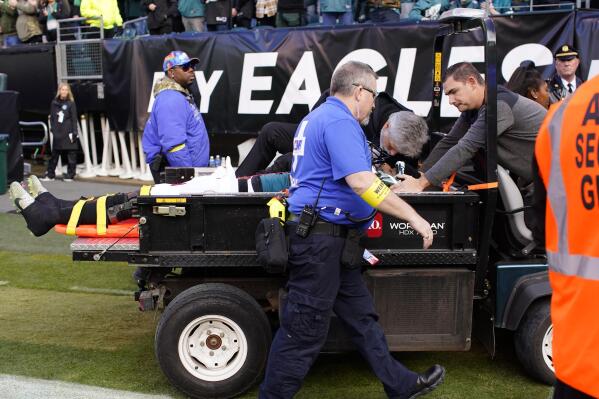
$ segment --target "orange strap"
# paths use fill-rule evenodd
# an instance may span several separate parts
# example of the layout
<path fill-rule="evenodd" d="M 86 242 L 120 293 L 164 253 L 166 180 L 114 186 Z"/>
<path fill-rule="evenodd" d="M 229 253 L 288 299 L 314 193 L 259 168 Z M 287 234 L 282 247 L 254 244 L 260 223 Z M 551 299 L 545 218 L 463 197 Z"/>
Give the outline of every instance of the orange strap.
<path fill-rule="evenodd" d="M 450 190 L 450 188 L 454 181 L 457 172 L 453 172 L 453 174 L 442 184 L 443 192 L 449 192 Z"/>
<path fill-rule="evenodd" d="M 491 182 L 489 183 L 483 183 L 479 184 L 469 185 L 466 188 L 471 191 L 490 189 L 498 187 L 498 182 Z M 449 192 L 450 188 L 454 181 L 456 176 L 456 172 L 455 172 L 442 184 L 443 192 Z"/>
<path fill-rule="evenodd" d="M 492 182 L 490 183 L 484 183 L 472 185 L 468 185 L 467 188 L 467 189 L 471 191 L 488 189 L 497 188 L 498 186 L 498 182 Z"/>

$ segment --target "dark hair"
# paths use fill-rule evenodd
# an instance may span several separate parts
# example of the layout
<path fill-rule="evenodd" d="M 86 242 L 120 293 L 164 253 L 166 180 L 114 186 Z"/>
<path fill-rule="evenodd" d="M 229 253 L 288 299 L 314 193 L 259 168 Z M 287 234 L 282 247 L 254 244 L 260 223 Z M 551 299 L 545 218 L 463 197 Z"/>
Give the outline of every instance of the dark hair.
<path fill-rule="evenodd" d="M 461 62 L 453 65 L 447 69 L 446 74 L 443 81 L 444 82 L 450 77 L 459 82 L 466 82 L 469 77 L 474 77 L 479 85 L 484 85 L 484 80 L 482 76 L 479 72 L 471 63 L 467 62 Z"/>
<path fill-rule="evenodd" d="M 534 62 L 530 61 L 525 61 L 515 70 L 506 85 L 506 88 L 525 97 L 529 97 L 530 90 L 539 89 L 545 82 L 540 73 L 536 68 Z"/>

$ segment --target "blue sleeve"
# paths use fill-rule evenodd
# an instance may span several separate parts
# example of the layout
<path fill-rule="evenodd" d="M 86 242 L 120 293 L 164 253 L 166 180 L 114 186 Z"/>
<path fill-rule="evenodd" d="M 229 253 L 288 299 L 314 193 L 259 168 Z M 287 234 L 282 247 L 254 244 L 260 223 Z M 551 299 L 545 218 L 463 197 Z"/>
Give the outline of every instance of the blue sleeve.
<path fill-rule="evenodd" d="M 368 151 L 366 149 L 366 141 L 363 131 L 357 124 L 347 120 L 340 120 L 328 124 L 324 131 L 324 140 L 331 162 L 332 173 L 335 181 L 354 173 L 371 170 L 371 164 Z"/>
<path fill-rule="evenodd" d="M 170 154 L 169 150 L 179 145 L 186 143 L 187 137 L 187 118 L 188 106 L 187 101 L 182 94 L 171 90 L 160 93 L 153 111 L 156 113 L 156 127 L 162 150 L 171 166 L 189 166 L 193 164 L 187 146 L 180 150 Z"/>

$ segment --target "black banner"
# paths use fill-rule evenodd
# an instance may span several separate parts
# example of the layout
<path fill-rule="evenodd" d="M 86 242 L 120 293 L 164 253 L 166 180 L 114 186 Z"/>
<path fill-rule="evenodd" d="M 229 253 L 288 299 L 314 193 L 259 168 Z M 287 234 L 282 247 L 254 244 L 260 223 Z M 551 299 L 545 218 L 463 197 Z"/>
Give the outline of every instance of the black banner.
<path fill-rule="evenodd" d="M 114 40 L 106 41 L 104 47 L 104 66 L 107 106 L 111 121 L 120 130 L 143 129 L 151 102 L 152 82 L 161 77 L 162 60 L 169 51 L 178 49 L 200 59 L 196 76 L 201 98 L 201 109 L 210 133 L 234 133 L 257 132 L 268 120 L 299 121 L 329 85 L 332 73 L 337 65 L 350 59 L 368 62 L 379 75 L 378 90 L 389 92 L 404 105 L 425 116 L 430 108 L 433 39 L 438 27 L 438 23 L 375 25 L 358 25 L 334 28 L 264 29 L 184 36 L 158 37 L 126 42 Z M 495 18 L 498 49 L 498 72 L 500 83 L 508 78 L 521 61 L 533 59 L 547 78 L 553 73 L 553 53 L 563 43 L 574 43 L 581 47 L 582 74 L 587 74 L 595 54 L 591 52 L 593 34 L 597 35 L 597 14 L 558 12 L 543 14 L 526 14 Z M 473 35 L 457 35 L 446 52 L 445 64 L 466 61 L 483 64 L 484 52 L 480 38 Z M 441 108 L 443 117 L 455 117 L 458 111 L 447 105 Z M 575 33 L 577 21 L 585 28 Z"/>

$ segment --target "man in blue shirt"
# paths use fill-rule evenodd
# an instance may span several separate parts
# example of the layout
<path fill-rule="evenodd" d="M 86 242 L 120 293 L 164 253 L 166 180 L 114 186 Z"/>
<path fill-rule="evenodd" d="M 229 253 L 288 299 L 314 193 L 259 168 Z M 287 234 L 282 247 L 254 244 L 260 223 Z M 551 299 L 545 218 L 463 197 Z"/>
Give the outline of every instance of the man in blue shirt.
<path fill-rule="evenodd" d="M 300 388 L 303 380 L 325 341 L 333 311 L 345 324 L 353 342 L 381 381 L 388 396 L 401 399 L 414 398 L 432 390 L 442 381 L 445 371 L 441 366 L 435 365 L 422 375 L 410 371 L 390 355 L 384 334 L 379 324 L 372 299 L 361 276 L 361 269 L 350 264 L 342 265 L 342 254 L 357 230 L 367 225 L 376 209 L 407 221 L 423 236 L 423 247 L 428 248 L 432 243 L 433 235 L 430 225 L 406 203 L 388 189 L 371 170 L 370 152 L 363 132 L 359 124 L 367 122 L 375 101 L 376 74 L 368 65 L 358 62 L 347 62 L 334 73 L 331 83 L 331 95 L 326 102 L 302 120 L 294 138 L 289 207 L 291 215 L 286 229 L 289 235 L 289 280 L 287 284 L 288 295 L 282 302 L 280 325 L 272 344 L 264 382 L 260 388 L 260 398 L 292 398 Z M 319 216 L 306 235 L 297 228 L 303 224 L 302 210 L 311 208 Z"/>
<path fill-rule="evenodd" d="M 159 172 L 166 166 L 195 167 L 208 166 L 209 154 L 209 141 L 205 125 L 200 112 L 197 108 L 190 93 L 187 88 L 195 79 L 194 70 L 199 60 L 195 58 L 191 58 L 185 53 L 181 51 L 173 51 L 166 56 L 163 63 L 163 69 L 166 75 L 153 87 L 153 94 L 155 98 L 151 114 L 145 127 L 142 139 L 142 145 L 146 157 L 146 161 L 150 166 L 155 182 L 158 183 Z"/>

